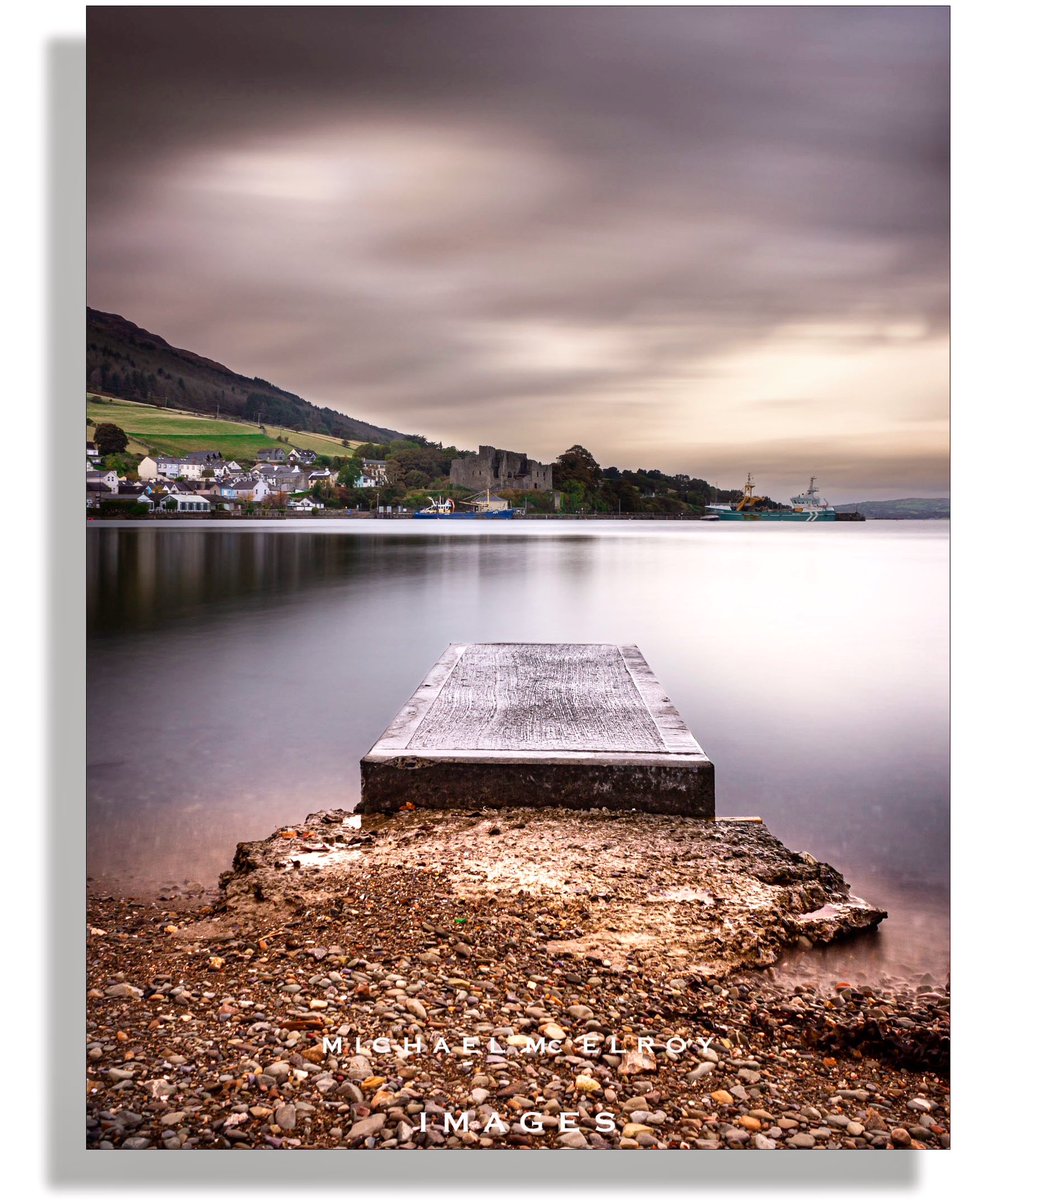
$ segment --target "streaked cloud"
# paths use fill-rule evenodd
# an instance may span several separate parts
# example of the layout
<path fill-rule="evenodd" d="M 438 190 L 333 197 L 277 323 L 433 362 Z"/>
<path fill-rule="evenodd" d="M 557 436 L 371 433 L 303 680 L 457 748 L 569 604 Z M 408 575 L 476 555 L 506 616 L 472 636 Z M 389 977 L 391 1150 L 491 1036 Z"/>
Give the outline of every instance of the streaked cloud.
<path fill-rule="evenodd" d="M 947 17 L 943 9 L 109 9 L 89 10 L 90 304 L 125 314 L 171 340 L 352 414 L 467 446 L 486 440 L 549 457 L 579 439 L 604 462 L 721 475 L 731 485 L 750 467 L 776 494 L 816 472 L 833 496 L 945 491 L 947 393 Z"/>

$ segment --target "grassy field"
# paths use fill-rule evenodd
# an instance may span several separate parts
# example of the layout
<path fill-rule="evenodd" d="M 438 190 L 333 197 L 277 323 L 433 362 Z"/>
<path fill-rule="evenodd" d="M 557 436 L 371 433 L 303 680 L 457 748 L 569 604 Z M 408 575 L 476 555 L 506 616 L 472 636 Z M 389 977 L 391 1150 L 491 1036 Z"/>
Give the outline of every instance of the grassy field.
<path fill-rule="evenodd" d="M 259 449 L 279 446 L 278 436 L 284 436 L 291 447 L 313 450 L 319 454 L 342 457 L 350 453 L 340 440 L 320 434 L 288 430 L 268 425 L 262 434 L 257 425 L 239 421 L 219 419 L 175 409 L 159 408 L 134 402 L 87 394 L 88 439 L 92 437 L 94 428 L 101 422 L 111 422 L 122 428 L 130 438 L 129 452 L 142 455 L 151 452 L 178 455 L 191 451 L 207 449 L 219 450 L 224 457 L 254 460 Z"/>

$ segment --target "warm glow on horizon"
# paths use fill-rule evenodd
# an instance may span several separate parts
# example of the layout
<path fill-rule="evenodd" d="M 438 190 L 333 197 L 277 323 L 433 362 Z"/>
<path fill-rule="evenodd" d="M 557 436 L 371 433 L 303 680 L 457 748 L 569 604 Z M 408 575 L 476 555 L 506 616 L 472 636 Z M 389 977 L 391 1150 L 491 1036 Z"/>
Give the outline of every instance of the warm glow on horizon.
<path fill-rule="evenodd" d="M 371 24 L 354 10 L 250 10 L 247 45 L 237 37 L 244 17 L 231 9 L 91 9 L 89 304 L 118 313 L 177 344 L 350 415 L 464 447 L 489 442 L 549 459 L 579 441 L 603 464 L 681 471 L 738 486 L 748 469 L 779 495 L 818 474 L 830 499 L 947 494 L 947 15 L 940 9 L 706 9 L 419 10 Z M 130 119 L 149 135 L 126 137 Z"/>

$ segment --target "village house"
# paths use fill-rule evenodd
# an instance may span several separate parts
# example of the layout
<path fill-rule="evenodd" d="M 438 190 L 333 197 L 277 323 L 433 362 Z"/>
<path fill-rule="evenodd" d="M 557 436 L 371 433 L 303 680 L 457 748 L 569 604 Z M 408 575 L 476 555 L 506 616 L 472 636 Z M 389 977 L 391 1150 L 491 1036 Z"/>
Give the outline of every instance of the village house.
<path fill-rule="evenodd" d="M 233 512 L 242 507 L 243 502 L 228 496 L 221 495 L 217 490 L 200 493 L 208 502 L 212 511 Z"/>
<path fill-rule="evenodd" d="M 235 460 L 222 460 L 212 464 L 213 475 L 216 480 L 221 480 L 224 478 L 241 474 L 243 470 L 242 466 Z"/>
<path fill-rule="evenodd" d="M 297 463 L 303 465 L 309 465 L 315 462 L 317 458 L 317 453 L 313 450 L 293 448 L 288 455 L 288 462 Z"/>
<path fill-rule="evenodd" d="M 163 496 L 169 494 L 191 494 L 205 489 L 205 483 L 201 481 L 178 479 L 170 480 L 161 479 L 153 481 L 147 481 L 143 486 L 143 490 L 148 494 L 155 496 Z"/>
<path fill-rule="evenodd" d="M 141 485 L 120 481 L 113 492 L 106 484 L 94 481 L 86 484 L 86 506 L 89 511 L 99 509 L 101 505 L 122 504 L 128 508 L 138 504 L 142 505 L 150 511 L 155 507 L 152 498 L 143 491 Z"/>
<path fill-rule="evenodd" d="M 117 471 L 113 469 L 105 470 L 88 469 L 86 473 L 86 481 L 89 492 L 91 484 L 102 484 L 106 490 L 113 493 L 118 491 L 119 479 Z"/>
<path fill-rule="evenodd" d="M 146 508 L 149 512 L 154 510 L 155 504 L 151 497 L 140 491 L 123 491 L 121 487 L 119 493 L 105 498 L 105 503 L 115 502 L 129 506 L 140 505 Z"/>
<path fill-rule="evenodd" d="M 356 484 L 357 487 L 364 488 L 384 487 L 388 484 L 387 471 L 387 462 L 383 460 L 374 460 L 362 459 L 362 472 Z"/>
<path fill-rule="evenodd" d="M 290 499 L 286 506 L 289 510 L 300 512 L 310 513 L 324 508 L 324 504 L 308 496 L 304 496 Z"/>
<path fill-rule="evenodd" d="M 323 468 L 309 473 L 308 482 L 310 487 L 314 486 L 316 483 L 329 482 L 334 478 L 333 474 L 328 468 Z"/>
<path fill-rule="evenodd" d="M 86 445 L 86 458 L 88 466 L 96 468 L 101 458 L 100 452 L 98 450 L 94 441 L 87 440 Z"/>
<path fill-rule="evenodd" d="M 292 493 L 306 490 L 307 485 L 303 473 L 298 467 L 278 466 L 263 464 L 253 468 L 252 476 L 265 479 L 270 492 L 283 492 Z"/>
<path fill-rule="evenodd" d="M 200 455 L 182 458 L 160 455 L 153 456 L 149 455 L 143 458 L 137 468 L 139 477 L 145 480 L 168 479 L 189 479 L 200 480 L 207 469 L 213 470 L 211 462 Z"/>
<path fill-rule="evenodd" d="M 189 512 L 194 513 L 208 513 L 210 509 L 209 501 L 203 496 L 196 494 L 187 495 L 176 493 L 170 493 L 162 503 L 163 510 L 179 513 Z"/>
<path fill-rule="evenodd" d="M 260 449 L 257 453 L 257 462 L 262 463 L 276 463 L 284 464 L 287 460 L 287 452 L 282 448 L 276 447 L 274 448 L 266 448 Z"/>
<path fill-rule="evenodd" d="M 263 477 L 256 478 L 250 476 L 221 481 L 219 488 L 219 495 L 248 502 L 259 502 L 269 494 L 269 489 L 266 481 Z"/>

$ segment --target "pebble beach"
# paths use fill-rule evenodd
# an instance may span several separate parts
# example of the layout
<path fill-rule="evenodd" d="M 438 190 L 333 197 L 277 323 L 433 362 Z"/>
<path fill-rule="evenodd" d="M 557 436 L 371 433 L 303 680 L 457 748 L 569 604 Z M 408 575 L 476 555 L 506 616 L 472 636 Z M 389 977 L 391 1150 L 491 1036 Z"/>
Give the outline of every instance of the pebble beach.
<path fill-rule="evenodd" d="M 724 1149 L 728 1150 L 939 1149 L 949 1147 L 949 981 L 924 974 L 809 981 L 782 971 L 784 955 L 840 938 L 871 935 L 884 915 L 852 895 L 836 869 L 783 846 L 758 822 L 704 822 L 631 814 L 508 812 L 464 814 L 404 813 L 362 825 L 347 813 L 318 813 L 242 847 L 218 888 L 176 887 L 146 898 L 94 893 L 88 903 L 87 1146 L 106 1149 Z"/>

